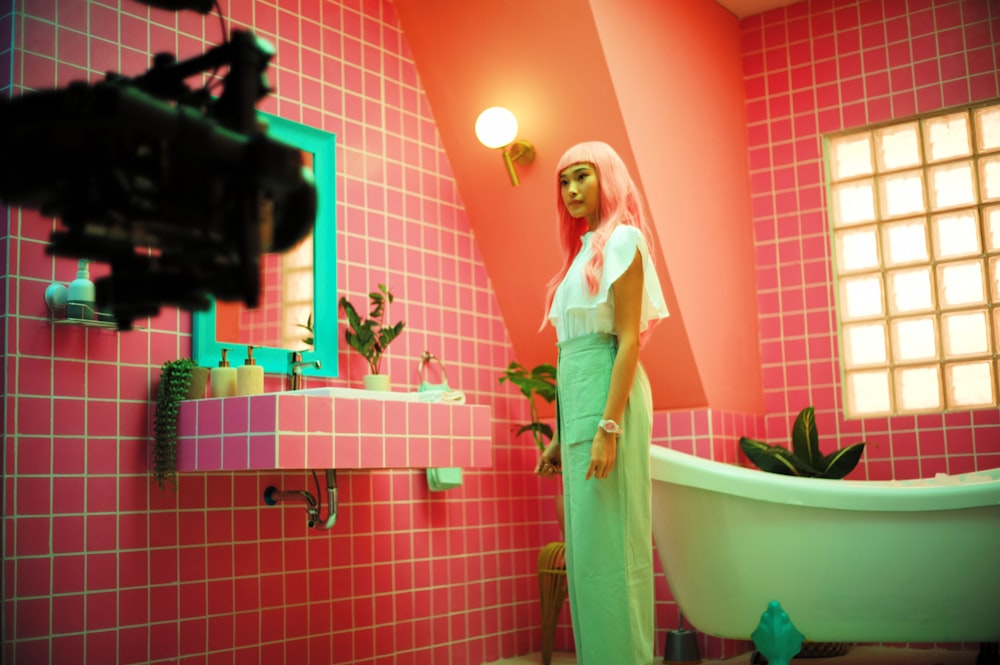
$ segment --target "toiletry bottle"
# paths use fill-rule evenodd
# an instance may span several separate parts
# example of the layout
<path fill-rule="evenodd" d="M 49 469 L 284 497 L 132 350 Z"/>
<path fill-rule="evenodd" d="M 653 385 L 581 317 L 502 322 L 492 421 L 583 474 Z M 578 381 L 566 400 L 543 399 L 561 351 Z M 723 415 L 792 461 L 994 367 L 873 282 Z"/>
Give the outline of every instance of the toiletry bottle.
<path fill-rule="evenodd" d="M 210 393 L 211 397 L 227 397 L 236 395 L 237 372 L 236 368 L 231 367 L 227 357 L 228 349 L 222 349 L 222 357 L 217 367 L 212 368 L 210 374 Z"/>
<path fill-rule="evenodd" d="M 95 287 L 89 276 L 89 260 L 81 259 L 78 264 L 77 278 L 71 282 L 68 288 L 67 301 L 67 317 L 73 319 L 80 319 L 91 320 L 96 318 L 95 295 Z"/>
<path fill-rule="evenodd" d="M 244 365 L 237 368 L 237 382 L 236 395 L 255 395 L 263 393 L 263 367 L 257 364 L 253 354 L 254 347 L 250 345 L 247 350 L 247 356 Z"/>

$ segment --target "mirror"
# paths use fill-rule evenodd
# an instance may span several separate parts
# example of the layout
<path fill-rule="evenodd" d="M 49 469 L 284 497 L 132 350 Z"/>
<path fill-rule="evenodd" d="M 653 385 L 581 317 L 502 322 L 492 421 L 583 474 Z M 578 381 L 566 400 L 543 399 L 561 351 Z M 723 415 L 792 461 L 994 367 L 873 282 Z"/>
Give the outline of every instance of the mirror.
<path fill-rule="evenodd" d="M 223 349 L 227 349 L 231 366 L 243 365 L 248 345 L 254 345 L 254 357 L 267 373 L 288 374 L 291 351 L 301 351 L 305 361 L 320 360 L 321 368 L 310 368 L 309 376 L 336 377 L 338 370 L 337 347 L 337 291 L 335 135 L 269 114 L 259 113 L 272 138 L 300 148 L 305 154 L 305 163 L 311 163 L 317 188 L 318 205 L 314 231 L 294 249 L 281 254 L 265 254 L 261 256 L 261 297 L 259 306 L 251 310 L 241 303 L 213 302 L 209 310 L 193 313 L 193 358 L 200 366 L 217 367 Z"/>

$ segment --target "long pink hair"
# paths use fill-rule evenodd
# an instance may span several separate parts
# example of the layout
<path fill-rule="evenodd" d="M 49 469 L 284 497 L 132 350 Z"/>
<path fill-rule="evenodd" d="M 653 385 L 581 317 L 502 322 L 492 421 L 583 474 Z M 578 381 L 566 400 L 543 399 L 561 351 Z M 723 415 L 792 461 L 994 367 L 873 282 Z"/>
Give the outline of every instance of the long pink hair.
<path fill-rule="evenodd" d="M 548 315 L 556 290 L 566 275 L 581 245 L 581 236 L 588 231 L 587 219 L 573 218 L 562 201 L 560 175 L 565 169 L 575 164 L 589 163 L 596 169 L 599 186 L 599 225 L 594 231 L 592 242 L 593 253 L 584 270 L 584 281 L 591 295 L 597 294 L 604 265 L 604 250 L 607 240 L 616 227 L 622 224 L 637 227 L 643 235 L 648 248 L 652 247 L 651 237 L 645 216 L 642 198 L 624 162 L 611 146 L 602 141 L 582 142 L 567 150 L 559 160 L 556 170 L 557 219 L 564 260 L 561 269 L 547 284 L 545 316 L 542 327 L 548 322 Z"/>

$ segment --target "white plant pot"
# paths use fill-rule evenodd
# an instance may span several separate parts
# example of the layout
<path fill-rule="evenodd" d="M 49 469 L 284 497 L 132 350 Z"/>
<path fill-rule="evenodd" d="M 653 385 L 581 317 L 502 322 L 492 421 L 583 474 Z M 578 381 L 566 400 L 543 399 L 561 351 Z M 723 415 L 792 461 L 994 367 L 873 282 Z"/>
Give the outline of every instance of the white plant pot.
<path fill-rule="evenodd" d="M 375 391 L 390 391 L 391 389 L 390 376 L 386 374 L 368 374 L 363 377 L 365 389 Z"/>

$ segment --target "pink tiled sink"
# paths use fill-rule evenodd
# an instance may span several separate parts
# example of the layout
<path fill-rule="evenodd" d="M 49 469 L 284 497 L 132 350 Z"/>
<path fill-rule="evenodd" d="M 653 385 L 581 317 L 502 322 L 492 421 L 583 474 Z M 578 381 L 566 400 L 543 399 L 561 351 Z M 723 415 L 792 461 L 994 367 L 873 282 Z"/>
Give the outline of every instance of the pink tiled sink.
<path fill-rule="evenodd" d="M 178 471 L 201 471 L 275 469 L 487 467 L 492 465 L 491 446 L 492 418 L 490 406 L 424 401 L 435 397 L 432 393 L 378 392 L 346 388 L 319 388 L 244 397 L 212 398 L 182 402 L 179 419 Z"/>

